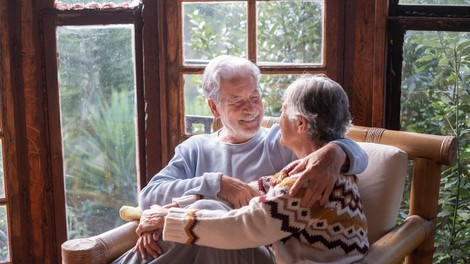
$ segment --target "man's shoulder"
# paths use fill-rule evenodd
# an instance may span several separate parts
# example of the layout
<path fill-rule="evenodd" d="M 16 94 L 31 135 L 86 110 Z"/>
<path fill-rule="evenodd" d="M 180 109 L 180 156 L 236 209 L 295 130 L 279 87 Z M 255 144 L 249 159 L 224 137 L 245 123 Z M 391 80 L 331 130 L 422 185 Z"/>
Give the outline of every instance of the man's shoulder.
<path fill-rule="evenodd" d="M 216 144 L 218 144 L 219 141 L 216 134 L 214 133 L 210 133 L 212 134 L 203 134 L 193 135 L 188 138 L 178 145 L 178 148 L 194 148 L 197 146 L 206 146 Z"/>
<path fill-rule="evenodd" d="M 268 128 L 262 127 L 261 130 L 264 137 L 272 138 L 276 138 L 280 136 L 281 131 L 280 130 L 280 126 L 278 124 L 274 124 L 272 127 Z"/>

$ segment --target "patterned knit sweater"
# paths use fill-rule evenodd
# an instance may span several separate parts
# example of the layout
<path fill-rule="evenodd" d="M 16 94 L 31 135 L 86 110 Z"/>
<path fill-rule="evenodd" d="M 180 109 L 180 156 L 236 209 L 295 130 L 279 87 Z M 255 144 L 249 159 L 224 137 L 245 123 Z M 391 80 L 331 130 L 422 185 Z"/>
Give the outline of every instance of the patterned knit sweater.
<path fill-rule="evenodd" d="M 261 191 L 262 195 L 252 199 L 248 205 L 239 209 L 228 211 L 200 210 L 176 208 L 171 208 L 166 218 L 163 234 L 164 240 L 182 243 L 194 244 L 229 249 L 249 248 L 265 245 L 271 245 L 277 263 L 352 263 L 362 258 L 368 250 L 367 229 L 366 220 L 360 200 L 356 175 L 340 175 L 336 183 L 327 203 L 323 206 L 316 204 L 310 208 L 300 207 L 300 200 L 304 192 L 300 192 L 294 197 L 288 195 L 289 190 L 295 181 L 297 177 L 289 177 L 282 173 L 271 176 L 263 177 L 253 184 Z"/>

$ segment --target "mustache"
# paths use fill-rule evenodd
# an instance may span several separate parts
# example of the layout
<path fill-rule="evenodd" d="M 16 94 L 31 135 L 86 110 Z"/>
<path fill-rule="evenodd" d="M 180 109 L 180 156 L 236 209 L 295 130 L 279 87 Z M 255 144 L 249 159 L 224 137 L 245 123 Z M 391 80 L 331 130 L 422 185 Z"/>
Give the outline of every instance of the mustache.
<path fill-rule="evenodd" d="M 258 113 L 252 114 L 243 114 L 240 119 L 244 121 L 251 121 L 260 116 L 260 115 L 259 111 Z"/>

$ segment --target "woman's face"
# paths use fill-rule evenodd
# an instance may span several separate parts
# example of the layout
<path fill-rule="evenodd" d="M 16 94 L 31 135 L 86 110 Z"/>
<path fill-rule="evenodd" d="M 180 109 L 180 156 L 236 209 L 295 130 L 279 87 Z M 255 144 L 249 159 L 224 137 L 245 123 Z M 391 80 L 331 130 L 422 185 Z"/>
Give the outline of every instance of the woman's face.
<path fill-rule="evenodd" d="M 287 106 L 284 102 L 282 105 L 282 110 L 281 115 L 279 120 L 279 124 L 281 129 L 281 136 L 280 143 L 289 148 L 293 150 L 295 146 L 295 141 L 298 137 L 297 128 L 298 121 L 289 119 L 287 112 Z"/>

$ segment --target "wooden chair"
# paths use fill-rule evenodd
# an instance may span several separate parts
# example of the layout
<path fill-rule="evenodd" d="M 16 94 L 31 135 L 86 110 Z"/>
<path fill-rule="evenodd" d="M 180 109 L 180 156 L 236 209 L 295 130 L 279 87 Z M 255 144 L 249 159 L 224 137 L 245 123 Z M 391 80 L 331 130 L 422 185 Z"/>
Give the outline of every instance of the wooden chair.
<path fill-rule="evenodd" d="M 403 263 L 432 263 L 436 220 L 438 212 L 438 205 L 441 171 L 443 165 L 451 165 L 455 159 L 457 145 L 456 138 L 449 136 L 441 136 L 395 131 L 378 128 L 353 126 L 347 136 L 356 141 L 365 149 L 369 156 L 369 165 L 365 172 L 358 175 L 361 197 L 369 225 L 369 240 L 371 244 L 369 253 L 358 263 Z M 135 232 L 136 223 L 129 223 L 94 237 L 70 240 L 62 244 L 62 257 L 63 263 L 107 263 L 119 256 L 134 246 L 137 240 Z M 406 176 L 408 160 L 412 160 L 412 169 L 408 176 L 411 180 L 410 201 L 408 211 L 408 216 L 400 225 L 396 225 L 397 221 L 398 210 L 403 192 L 404 180 Z M 265 117 L 262 126 L 269 127 L 277 122 L 277 118 Z M 213 125 L 214 131 L 221 127 L 220 120 L 215 120 Z M 392 189 L 392 195 L 385 193 Z"/>

